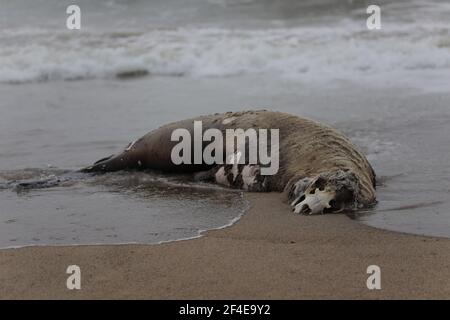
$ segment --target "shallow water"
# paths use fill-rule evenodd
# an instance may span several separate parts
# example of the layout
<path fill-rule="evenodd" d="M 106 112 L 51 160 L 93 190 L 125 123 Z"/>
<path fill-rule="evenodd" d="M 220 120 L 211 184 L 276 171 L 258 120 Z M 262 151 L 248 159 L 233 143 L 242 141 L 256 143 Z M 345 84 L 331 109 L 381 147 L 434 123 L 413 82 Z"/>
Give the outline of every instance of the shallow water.
<path fill-rule="evenodd" d="M 86 177 L 64 183 L 60 187 L 19 191 L 5 190 L 0 193 L 2 212 L 0 228 L 0 247 L 17 247 L 29 245 L 106 244 L 141 243 L 159 243 L 172 240 L 193 238 L 200 236 L 202 231 L 224 227 L 231 224 L 239 218 L 249 206 L 240 192 L 232 192 L 208 185 L 193 185 L 179 177 L 162 177 L 152 172 L 118 172 L 95 177 Z M 52 175 L 55 170 L 45 170 L 27 169 L 27 178 L 35 179 Z M 8 179 L 16 178 L 24 172 L 20 170 L 15 172 L 0 172 L 0 175 L 8 175 Z"/>
<path fill-rule="evenodd" d="M 131 141 L 167 122 L 208 113 L 261 108 L 284 111 L 325 122 L 341 130 L 364 151 L 379 177 L 378 204 L 375 208 L 353 215 L 360 221 L 376 227 L 405 232 L 450 237 L 450 107 L 450 27 L 448 23 L 449 5 L 444 1 L 410 1 L 382 2 L 383 29 L 375 32 L 366 30 L 364 7 L 360 2 L 316 1 L 265 1 L 223 0 L 159 1 L 115 1 L 79 2 L 83 15 L 82 30 L 75 33 L 64 28 L 66 2 L 62 1 L 0 1 L 3 8 L 0 23 L 0 174 L 3 180 L 47 176 L 62 170 L 75 170 L 122 149 Z M 17 193 L 0 189 L 0 247 L 42 244 L 151 243 L 197 236 L 200 230 L 222 227 L 236 220 L 248 206 L 240 193 L 190 184 L 182 177 L 165 178 L 153 173 L 118 173 L 54 188 Z"/>

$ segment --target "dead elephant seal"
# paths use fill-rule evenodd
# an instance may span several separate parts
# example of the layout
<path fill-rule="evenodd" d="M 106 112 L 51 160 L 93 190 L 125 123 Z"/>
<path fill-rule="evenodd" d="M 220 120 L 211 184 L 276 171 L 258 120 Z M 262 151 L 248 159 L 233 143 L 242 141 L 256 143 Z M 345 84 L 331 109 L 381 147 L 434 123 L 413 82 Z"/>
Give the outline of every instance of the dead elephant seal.
<path fill-rule="evenodd" d="M 285 193 L 296 213 L 313 214 L 339 212 L 345 209 L 355 209 L 370 206 L 375 203 L 375 173 L 365 157 L 345 136 L 329 126 L 307 119 L 285 113 L 261 110 L 261 111 L 229 112 L 221 114 L 209 115 L 171 123 L 154 130 L 132 143 L 121 154 L 102 159 L 81 171 L 88 172 L 103 172 L 127 169 L 153 169 L 171 172 L 193 172 L 198 179 L 212 179 L 221 184 L 236 188 L 240 188 L 252 191 L 276 191 Z M 202 130 L 215 129 L 226 135 L 227 129 L 278 129 L 279 167 L 274 175 L 264 175 L 260 173 L 266 166 L 260 163 L 249 163 L 247 156 L 243 163 L 230 164 L 225 161 L 231 155 L 224 144 L 222 155 L 225 163 L 216 164 L 206 163 L 206 161 L 175 164 L 172 158 L 172 150 L 180 142 L 171 140 L 173 130 L 182 129 L 190 133 L 192 137 L 191 145 L 193 149 L 199 143 L 203 152 L 209 143 L 196 133 L 194 124 L 197 120 L 202 122 Z M 247 145 L 245 150 L 250 151 Z"/>

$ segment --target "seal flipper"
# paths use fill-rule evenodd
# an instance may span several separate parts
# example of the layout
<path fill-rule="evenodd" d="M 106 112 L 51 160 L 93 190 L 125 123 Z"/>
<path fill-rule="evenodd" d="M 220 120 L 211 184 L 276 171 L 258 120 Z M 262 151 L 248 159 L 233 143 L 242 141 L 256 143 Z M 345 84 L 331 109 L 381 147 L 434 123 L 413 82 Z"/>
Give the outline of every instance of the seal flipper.
<path fill-rule="evenodd" d="M 110 156 L 103 158 L 95 162 L 94 165 L 99 164 L 101 162 L 103 162 L 109 160 L 114 157 L 114 155 L 110 155 Z"/>
<path fill-rule="evenodd" d="M 85 173 L 104 172 L 118 171 L 125 169 L 130 169 L 132 168 L 127 161 L 123 161 L 127 158 L 126 157 L 125 153 L 122 153 L 118 155 L 112 155 L 108 157 L 101 159 L 97 161 L 92 165 L 84 168 L 78 171 Z"/>
<path fill-rule="evenodd" d="M 106 166 L 111 159 L 114 158 L 114 155 L 109 155 L 111 156 L 107 157 L 101 159 L 97 161 L 92 165 L 79 170 L 80 172 L 89 173 L 95 172 L 108 171 L 106 170 L 102 170 L 104 164 Z"/>

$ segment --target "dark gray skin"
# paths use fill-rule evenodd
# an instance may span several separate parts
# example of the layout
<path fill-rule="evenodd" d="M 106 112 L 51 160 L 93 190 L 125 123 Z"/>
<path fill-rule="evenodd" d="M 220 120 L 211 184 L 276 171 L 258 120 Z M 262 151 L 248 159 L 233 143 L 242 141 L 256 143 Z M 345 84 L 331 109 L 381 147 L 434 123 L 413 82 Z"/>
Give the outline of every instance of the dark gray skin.
<path fill-rule="evenodd" d="M 365 157 L 347 138 L 332 128 L 316 122 L 280 112 L 262 111 L 231 112 L 204 116 L 168 124 L 152 131 L 128 146 L 122 153 L 100 160 L 80 172 L 93 173 L 133 169 L 140 170 L 149 169 L 170 172 L 192 172 L 196 179 L 215 181 L 233 188 L 243 188 L 250 191 L 272 191 L 285 192 L 296 213 L 312 214 L 338 212 L 371 206 L 376 203 L 375 194 L 375 173 Z M 261 176 L 259 165 L 240 165 L 233 169 L 232 165 L 183 164 L 175 165 L 171 159 L 171 150 L 179 141 L 171 141 L 171 134 L 175 129 L 184 128 L 190 131 L 192 137 L 194 120 L 202 120 L 203 129 L 216 128 L 223 132 L 228 128 L 240 128 L 244 130 L 251 128 L 280 129 L 280 169 L 277 174 L 270 176 Z M 248 185 L 244 183 L 243 171 L 254 174 L 254 183 Z M 203 143 L 203 148 L 209 143 Z"/>

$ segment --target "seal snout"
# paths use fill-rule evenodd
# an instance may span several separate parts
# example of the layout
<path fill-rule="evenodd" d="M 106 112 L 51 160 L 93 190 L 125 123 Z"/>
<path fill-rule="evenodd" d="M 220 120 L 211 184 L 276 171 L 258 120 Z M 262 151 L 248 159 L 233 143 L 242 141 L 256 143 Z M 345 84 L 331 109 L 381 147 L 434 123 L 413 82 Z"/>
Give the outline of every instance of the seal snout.
<path fill-rule="evenodd" d="M 304 199 L 297 204 L 294 208 L 294 213 L 313 214 L 319 214 L 324 213 L 324 209 L 328 209 L 332 207 L 330 203 L 335 197 L 336 193 L 330 190 L 326 190 L 322 191 L 318 189 L 314 189 L 308 194 L 304 195 Z"/>
<path fill-rule="evenodd" d="M 307 178 L 302 179 L 295 183 L 291 196 L 295 198 L 291 203 L 294 212 L 300 214 L 310 214 L 336 213 L 346 209 L 352 209 L 356 203 L 357 181 L 355 175 L 349 171 L 337 170 L 332 172 L 323 173 L 311 179 Z"/>

